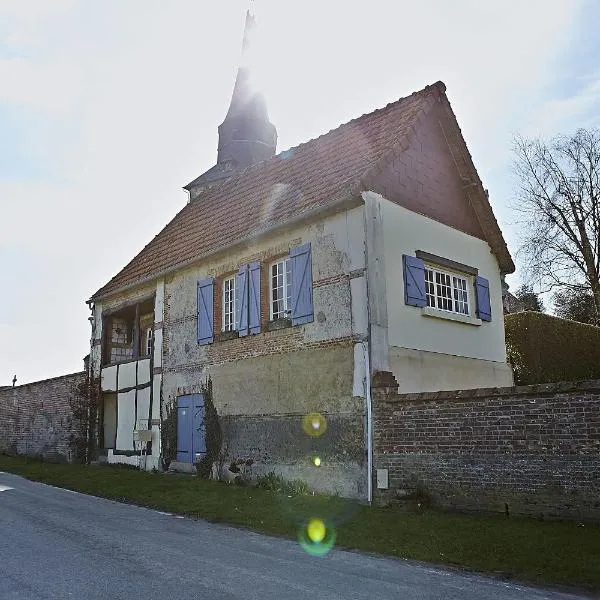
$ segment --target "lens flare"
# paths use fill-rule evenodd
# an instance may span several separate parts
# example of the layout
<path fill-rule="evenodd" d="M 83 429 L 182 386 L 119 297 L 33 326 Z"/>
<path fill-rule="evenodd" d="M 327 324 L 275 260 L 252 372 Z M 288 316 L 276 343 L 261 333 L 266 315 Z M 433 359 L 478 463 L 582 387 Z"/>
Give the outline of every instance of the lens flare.
<path fill-rule="evenodd" d="M 312 460 L 314 466 L 319 467 L 321 466 L 322 462 L 320 457 L 318 456 L 314 456 Z"/>
<path fill-rule="evenodd" d="M 311 519 L 308 524 L 307 529 L 307 534 L 309 539 L 314 543 L 321 543 L 325 537 L 326 532 L 326 528 L 324 522 L 320 519 Z"/>
<path fill-rule="evenodd" d="M 319 413 L 309 413 L 303 417 L 302 426 L 303 429 L 306 434 L 311 437 L 319 437 L 324 434 L 327 428 L 327 423 L 324 416 Z"/>
<path fill-rule="evenodd" d="M 332 524 L 328 523 L 321 519 L 313 517 L 304 523 L 301 528 L 299 534 L 298 539 L 301 546 L 307 553 L 313 556 L 325 556 L 333 548 L 335 541 L 335 530 Z"/>

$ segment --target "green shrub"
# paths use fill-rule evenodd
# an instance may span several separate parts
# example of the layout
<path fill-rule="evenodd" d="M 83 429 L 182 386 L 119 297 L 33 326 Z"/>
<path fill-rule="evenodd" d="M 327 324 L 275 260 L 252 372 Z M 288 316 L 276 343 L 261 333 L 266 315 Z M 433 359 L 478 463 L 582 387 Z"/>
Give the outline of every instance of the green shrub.
<path fill-rule="evenodd" d="M 563 381 L 573 381 L 591 379 L 600 379 L 600 327 L 575 322 L 532 311 L 526 311 L 505 316 L 505 325 L 507 352 L 508 359 L 513 366 L 516 383 L 522 385 Z"/>
<path fill-rule="evenodd" d="M 311 493 L 311 491 L 307 483 L 299 479 L 289 481 L 280 476 L 272 472 L 257 478 L 256 483 L 257 487 L 278 493 L 290 495 L 307 495 Z"/>

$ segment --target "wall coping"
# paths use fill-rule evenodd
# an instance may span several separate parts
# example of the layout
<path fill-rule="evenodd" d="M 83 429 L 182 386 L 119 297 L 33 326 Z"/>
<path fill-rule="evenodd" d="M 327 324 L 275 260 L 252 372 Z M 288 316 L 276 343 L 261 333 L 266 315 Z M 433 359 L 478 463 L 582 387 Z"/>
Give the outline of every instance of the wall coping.
<path fill-rule="evenodd" d="M 583 380 L 585 381 L 562 382 L 505 387 L 468 389 L 431 392 L 411 393 L 404 394 L 400 393 L 385 393 L 383 388 L 373 388 L 383 402 L 394 403 L 416 401 L 454 400 L 487 398 L 514 397 L 547 396 L 577 392 L 582 393 L 589 393 L 600 392 L 600 380 Z"/>
<path fill-rule="evenodd" d="M 0 394 L 21 390 L 26 387 L 41 384 L 45 384 L 50 382 L 69 378 L 73 378 L 77 376 L 85 375 L 87 371 L 84 370 L 76 372 L 67 374 L 27 383 L 14 386 L 0 386 Z"/>

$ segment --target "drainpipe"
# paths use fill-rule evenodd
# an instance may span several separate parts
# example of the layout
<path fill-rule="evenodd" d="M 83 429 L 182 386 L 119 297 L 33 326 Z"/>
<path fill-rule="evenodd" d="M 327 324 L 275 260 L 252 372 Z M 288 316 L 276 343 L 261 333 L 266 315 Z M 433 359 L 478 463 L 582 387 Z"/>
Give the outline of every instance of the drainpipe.
<path fill-rule="evenodd" d="M 368 347 L 365 342 L 362 342 L 363 351 L 365 363 L 365 389 L 367 409 L 367 495 L 368 503 L 372 504 L 372 479 L 373 457 L 373 444 L 372 409 L 371 384 L 369 353 Z"/>

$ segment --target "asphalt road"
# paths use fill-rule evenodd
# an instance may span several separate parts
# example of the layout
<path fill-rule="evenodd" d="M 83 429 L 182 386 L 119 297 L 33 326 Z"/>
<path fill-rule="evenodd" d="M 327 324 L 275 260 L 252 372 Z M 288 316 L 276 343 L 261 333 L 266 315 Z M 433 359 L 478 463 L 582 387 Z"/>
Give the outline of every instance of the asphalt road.
<path fill-rule="evenodd" d="M 184 518 L 80 494 L 29 481 L 0 471 L 0 600 L 64 599 L 191 600 L 276 599 L 363 600 L 508 600 L 523 599 L 573 600 L 579 596 L 506 583 L 484 577 L 431 567 L 422 564 L 336 550 L 323 558 L 310 557 L 294 542 Z"/>

